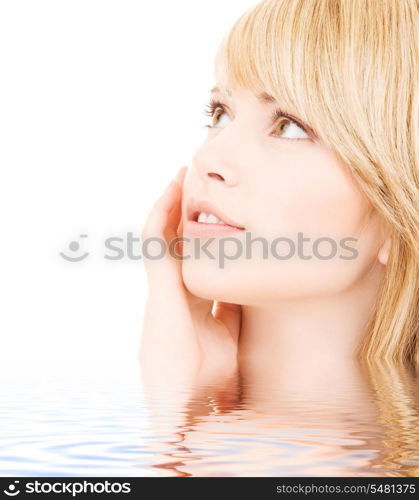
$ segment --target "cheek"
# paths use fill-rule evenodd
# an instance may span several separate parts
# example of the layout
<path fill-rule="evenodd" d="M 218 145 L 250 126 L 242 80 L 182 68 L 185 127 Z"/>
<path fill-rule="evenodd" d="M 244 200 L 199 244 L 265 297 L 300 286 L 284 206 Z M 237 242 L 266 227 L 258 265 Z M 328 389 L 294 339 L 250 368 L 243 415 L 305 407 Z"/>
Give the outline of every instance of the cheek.
<path fill-rule="evenodd" d="M 276 162 L 265 165 L 253 184 L 254 190 L 250 195 L 252 199 L 251 206 L 257 207 L 251 216 L 251 224 L 254 229 L 264 234 L 275 235 L 290 235 L 302 232 L 306 235 L 314 238 L 325 237 L 339 238 L 355 236 L 360 232 L 368 210 L 368 205 L 351 177 L 349 170 L 338 163 L 331 153 L 321 150 L 312 151 L 308 150 L 302 152 L 285 154 L 277 155 Z"/>
<path fill-rule="evenodd" d="M 252 257 L 246 259 L 244 251 L 238 259 L 225 259 L 223 266 L 218 246 L 210 246 L 215 259 L 204 256 L 184 261 L 182 273 L 185 284 L 192 293 L 211 300 L 221 300 L 245 305 L 290 298 L 298 298 L 339 292 L 353 285 L 369 271 L 376 258 L 379 246 L 379 229 L 375 219 L 367 219 L 369 206 L 346 168 L 340 165 L 332 155 L 322 152 L 308 152 L 304 154 L 299 151 L 297 161 L 295 153 L 275 155 L 275 162 L 265 158 L 256 170 L 251 171 L 243 184 L 243 197 L 246 201 L 243 211 L 245 224 L 252 237 L 264 237 L 270 243 L 276 238 L 288 238 L 295 243 L 294 251 L 289 258 L 275 258 L 269 249 L 269 259 L 262 258 L 262 245 L 253 244 Z M 288 255 L 291 247 L 285 242 L 275 247 L 281 257 Z M 302 233 L 303 241 L 298 239 L 298 233 Z M 347 242 L 344 238 L 356 238 Z M 226 252 L 233 255 L 235 249 Z"/>
<path fill-rule="evenodd" d="M 195 191 L 198 183 L 199 183 L 199 179 L 195 168 L 193 167 L 188 167 L 184 180 L 183 185 L 182 191 L 183 195 L 183 199 L 186 199 L 187 195 L 191 193 L 194 189 L 195 187 Z"/>

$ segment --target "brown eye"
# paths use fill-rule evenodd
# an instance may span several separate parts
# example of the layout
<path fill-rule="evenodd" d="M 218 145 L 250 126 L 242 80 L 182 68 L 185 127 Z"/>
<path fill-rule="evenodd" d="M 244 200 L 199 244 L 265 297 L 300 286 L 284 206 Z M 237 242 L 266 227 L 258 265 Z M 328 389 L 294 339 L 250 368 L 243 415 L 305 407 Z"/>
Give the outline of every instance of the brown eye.
<path fill-rule="evenodd" d="M 211 99 L 209 103 L 206 106 L 203 113 L 211 118 L 211 125 L 206 125 L 206 127 L 213 128 L 218 128 L 223 127 L 227 124 L 224 123 L 225 119 L 229 120 L 229 115 L 227 111 L 226 106 L 222 103 L 220 101 Z"/>
<path fill-rule="evenodd" d="M 292 122 L 289 118 L 285 117 L 281 117 L 278 121 L 274 129 L 274 134 L 276 135 L 280 135 L 284 134 L 291 124 Z"/>
<path fill-rule="evenodd" d="M 213 126 L 217 125 L 220 119 L 220 118 L 224 112 L 224 110 L 222 107 L 218 107 L 214 109 L 214 110 L 212 118 L 212 126 Z"/>
<path fill-rule="evenodd" d="M 274 130 L 272 133 L 272 135 L 282 139 L 288 139 L 292 140 L 297 139 L 310 139 L 310 136 L 303 127 L 297 122 L 285 114 L 281 115 L 275 120 Z"/>

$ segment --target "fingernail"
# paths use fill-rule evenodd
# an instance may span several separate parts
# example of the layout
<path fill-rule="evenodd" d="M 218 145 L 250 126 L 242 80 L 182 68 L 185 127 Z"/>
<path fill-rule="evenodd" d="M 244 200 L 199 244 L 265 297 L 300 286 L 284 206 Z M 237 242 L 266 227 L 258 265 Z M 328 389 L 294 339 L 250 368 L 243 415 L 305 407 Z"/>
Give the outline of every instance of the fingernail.
<path fill-rule="evenodd" d="M 183 166 L 185 167 L 181 167 L 177 173 L 176 177 L 175 178 L 175 183 L 176 181 L 179 185 L 180 183 L 180 179 L 182 176 L 184 169 L 188 167 Z"/>
<path fill-rule="evenodd" d="M 165 192 L 169 191 L 170 188 L 174 185 L 174 181 L 171 181 L 166 188 Z"/>

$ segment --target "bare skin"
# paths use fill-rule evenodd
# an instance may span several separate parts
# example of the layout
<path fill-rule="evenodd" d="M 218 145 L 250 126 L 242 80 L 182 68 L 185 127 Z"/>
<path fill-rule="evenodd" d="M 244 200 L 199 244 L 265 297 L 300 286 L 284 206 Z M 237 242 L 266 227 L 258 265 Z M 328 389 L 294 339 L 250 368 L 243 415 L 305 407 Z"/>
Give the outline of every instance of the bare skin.
<path fill-rule="evenodd" d="M 206 258 L 181 260 L 167 253 L 162 260 L 145 260 L 149 286 L 149 294 L 144 321 L 140 357 L 144 371 L 151 380 L 187 386 L 197 381 L 229 376 L 236 371 L 240 359 L 262 367 L 269 363 L 279 363 L 291 371 L 283 377 L 293 380 L 296 361 L 301 366 L 323 368 L 325 377 L 341 369 L 345 370 L 353 364 L 355 351 L 372 308 L 387 260 L 388 241 L 378 220 L 346 169 L 320 140 L 309 138 L 294 123 L 286 133 L 297 136 L 292 142 L 279 135 L 269 122 L 275 103 L 267 104 L 245 90 L 223 92 L 223 86 L 218 84 L 215 96 L 227 103 L 209 129 L 208 138 L 196 153 L 191 168 L 183 167 L 153 208 L 143 228 L 142 239 L 153 237 L 165 238 L 167 245 L 177 236 L 187 236 L 183 225 L 188 219 L 188 204 L 192 198 L 207 199 L 237 220 L 254 235 L 269 238 L 279 234 L 292 235 L 300 231 L 313 237 L 330 236 L 337 242 L 345 236 L 356 236 L 359 257 L 353 260 L 335 259 L 328 260 L 295 258 L 284 261 L 239 258 L 231 262 L 228 269 L 222 269 Z M 189 244 L 184 243 L 183 252 L 191 250 Z M 243 238 L 244 231 L 236 236 Z"/>
<path fill-rule="evenodd" d="M 148 382 L 156 387 L 164 387 L 169 380 L 172 390 L 193 387 L 200 379 L 203 384 L 209 379 L 229 377 L 237 368 L 237 350 L 241 316 L 240 306 L 220 302 L 212 315 L 213 301 L 199 298 L 188 291 L 182 279 L 181 261 L 168 254 L 163 260 L 147 261 L 146 267 L 149 283 L 149 294 L 144 319 L 140 358 L 144 376 Z M 175 180 L 171 182 L 165 192 L 156 203 L 146 222 L 142 234 L 142 239 L 153 237 L 164 238 L 167 244 L 182 232 L 179 232 L 183 183 L 187 167 L 182 167 Z"/>
<path fill-rule="evenodd" d="M 284 429 L 296 427 L 308 428 L 340 426 L 336 416 L 330 415 L 329 421 L 323 416 L 321 422 L 310 416 L 314 409 L 335 408 L 336 401 L 359 416 L 362 430 L 362 421 L 376 420 L 376 409 L 370 399 L 370 388 L 362 370 L 352 355 L 354 338 L 349 335 L 349 325 L 342 326 L 338 332 L 348 332 L 339 343 L 329 342 L 330 332 L 320 323 L 315 346 L 308 335 L 313 332 L 315 314 L 303 316 L 298 324 L 293 321 L 291 303 L 274 313 L 268 309 L 218 302 L 207 300 L 192 294 L 185 285 L 182 274 L 182 262 L 169 254 L 162 260 L 146 262 L 149 285 L 149 296 L 145 314 L 140 355 L 143 385 L 150 410 L 157 418 L 151 420 L 155 435 L 179 435 L 178 429 L 185 429 L 184 415 L 194 423 L 194 413 L 191 409 L 191 400 L 204 402 L 198 411 L 201 419 L 211 410 L 205 402 L 211 400 L 216 402 L 218 408 L 230 408 L 233 413 L 241 395 L 248 403 L 252 420 L 255 411 L 264 415 L 276 415 L 277 409 L 281 408 L 281 422 Z M 142 239 L 159 236 L 169 242 L 182 234 L 181 206 L 183 185 L 186 171 L 184 166 L 153 208 L 142 233 Z M 191 438 L 199 440 L 198 424 L 193 424 L 194 433 L 183 437 L 181 441 L 186 447 Z M 173 408 L 170 421 L 162 420 L 160 406 L 163 401 L 166 408 Z M 181 470 L 205 475 L 205 468 L 200 470 L 194 461 Z M 300 406 L 297 413 L 289 403 L 294 397 L 306 402 L 306 407 Z M 164 464 L 166 460 L 172 461 L 171 456 L 157 458 L 162 445 L 156 444 L 156 460 Z M 261 434 L 267 431 L 263 420 L 254 424 Z M 342 310 L 329 317 L 331 329 L 334 321 L 338 322 Z M 235 432 L 239 431 L 243 422 L 239 419 L 235 424 Z M 341 433 L 350 432 L 343 421 Z M 288 321 L 288 330 L 283 328 L 283 318 Z M 339 456 L 343 452 L 337 448 L 333 452 Z M 305 305 L 309 314 L 310 302 L 306 300 Z M 239 385 L 239 378 L 244 383 L 245 389 Z M 358 425 L 354 419 L 352 431 Z M 338 474 L 345 475 L 344 468 Z M 173 447 L 168 444 L 168 453 Z"/>

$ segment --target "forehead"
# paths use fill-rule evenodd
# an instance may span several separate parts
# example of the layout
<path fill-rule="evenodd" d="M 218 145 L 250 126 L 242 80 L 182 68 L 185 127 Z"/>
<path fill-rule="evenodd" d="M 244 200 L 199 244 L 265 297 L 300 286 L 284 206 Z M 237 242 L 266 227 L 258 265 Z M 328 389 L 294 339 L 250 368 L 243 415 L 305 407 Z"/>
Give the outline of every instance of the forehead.
<path fill-rule="evenodd" d="M 213 88 L 211 89 L 211 93 L 217 93 L 224 94 L 231 98 L 233 97 L 233 92 L 231 88 L 227 86 L 218 84 Z M 257 99 L 262 103 L 274 103 L 278 101 L 271 95 L 265 92 L 261 92 L 257 94 L 256 95 Z"/>

